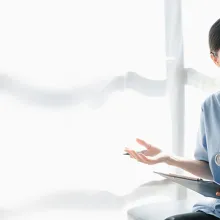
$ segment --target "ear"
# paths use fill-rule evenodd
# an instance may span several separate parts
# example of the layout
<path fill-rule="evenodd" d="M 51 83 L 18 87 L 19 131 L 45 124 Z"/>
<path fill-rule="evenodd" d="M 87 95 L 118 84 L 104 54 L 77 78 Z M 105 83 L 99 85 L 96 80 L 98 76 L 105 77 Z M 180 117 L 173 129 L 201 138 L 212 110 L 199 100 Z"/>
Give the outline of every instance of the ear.
<path fill-rule="evenodd" d="M 210 56 L 213 61 L 214 62 L 216 66 L 220 67 L 220 63 L 219 56 L 216 56 L 211 53 Z"/>

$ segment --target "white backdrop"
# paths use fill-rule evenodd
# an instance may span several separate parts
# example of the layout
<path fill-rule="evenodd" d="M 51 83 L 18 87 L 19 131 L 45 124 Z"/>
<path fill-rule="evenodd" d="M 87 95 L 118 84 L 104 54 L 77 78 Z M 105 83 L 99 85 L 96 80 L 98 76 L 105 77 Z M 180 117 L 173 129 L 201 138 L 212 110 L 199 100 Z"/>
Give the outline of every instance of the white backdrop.
<path fill-rule="evenodd" d="M 83 97 L 92 91 L 82 90 L 86 93 L 81 94 L 79 88 L 93 87 L 93 83 L 123 75 L 130 71 L 137 72 L 140 76 L 158 80 L 166 79 L 164 49 L 164 14 L 163 1 L 53 1 L 0 1 L 0 59 L 1 85 L 2 91 L 0 95 L 1 141 L 0 165 L 1 169 L 0 205 L 5 206 L 15 205 L 34 197 L 63 190 L 98 189 L 121 195 L 128 193 L 141 184 L 152 179 L 152 168 L 134 162 L 123 156 L 123 149 L 127 146 L 133 146 L 138 149 L 134 138 L 139 137 L 169 149 L 171 136 L 170 131 L 169 115 L 166 97 L 156 98 L 143 96 L 131 89 L 124 92 L 114 92 L 109 96 L 101 95 L 104 104 L 94 108 L 94 100 L 87 102 L 79 101 L 80 93 Z M 63 98 L 68 100 L 65 104 L 58 101 Z M 57 101 L 58 105 L 48 105 L 48 103 Z M 50 100 L 48 93 L 54 94 Z M 151 20 L 156 15 L 157 19 Z"/>
<path fill-rule="evenodd" d="M 136 137 L 142 138 L 167 150 L 171 150 L 171 134 L 169 108 L 166 96 L 160 97 L 148 97 L 131 89 L 123 90 L 127 87 L 125 78 L 119 78 L 119 89 L 115 92 L 105 93 L 105 85 L 117 76 L 123 76 L 129 71 L 135 72 L 141 77 L 157 80 L 166 80 L 165 62 L 164 1 L 160 0 L 152 1 L 48 1 L 21 1 L 1 0 L 0 5 L 0 89 L 0 102 L 1 140 L 0 169 L 1 178 L 0 185 L 0 206 L 5 207 L 17 206 L 21 201 L 27 201 L 40 196 L 64 191 L 75 192 L 84 189 L 106 190 L 117 195 L 126 195 L 136 187 L 155 178 L 152 174 L 153 168 L 137 163 L 122 155 L 124 147 L 129 146 L 139 149 L 135 142 Z M 218 1 L 214 0 L 210 1 L 183 0 L 183 19 L 184 53 L 185 67 L 193 68 L 206 74 L 215 74 L 217 69 L 211 65 L 208 48 L 208 30 L 210 26 L 218 17 Z M 186 156 L 192 156 L 193 152 L 200 108 L 200 102 L 208 94 L 186 87 Z"/>

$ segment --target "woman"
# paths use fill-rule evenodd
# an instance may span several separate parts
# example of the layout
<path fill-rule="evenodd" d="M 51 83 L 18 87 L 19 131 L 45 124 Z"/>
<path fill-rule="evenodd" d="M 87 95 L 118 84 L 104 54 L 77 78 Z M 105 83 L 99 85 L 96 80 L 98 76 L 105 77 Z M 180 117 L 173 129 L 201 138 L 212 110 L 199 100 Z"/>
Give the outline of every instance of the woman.
<path fill-rule="evenodd" d="M 180 168 L 202 178 L 212 180 L 220 184 L 220 91 L 208 97 L 203 103 L 201 107 L 200 124 L 197 139 L 197 145 L 195 151 L 195 160 L 191 160 L 180 157 L 168 155 L 162 152 L 162 150 L 145 142 L 144 140 L 137 139 L 138 143 L 144 146 L 147 150 L 138 153 L 131 149 L 126 148 L 125 151 L 130 154 L 130 156 L 140 162 L 150 165 L 161 163 L 163 163 Z M 196 204 L 193 208 L 193 212 L 174 216 L 167 218 L 167 220 L 192 220 L 196 219 L 203 220 L 203 219 L 212 220 L 220 218 L 220 197 L 218 199 L 213 199 L 210 203 L 210 200 L 205 203 Z M 212 26 L 209 32 L 209 37 L 210 57 L 217 66 L 220 67 L 220 18 Z M 216 196 L 220 196 L 220 191 L 216 192 Z"/>

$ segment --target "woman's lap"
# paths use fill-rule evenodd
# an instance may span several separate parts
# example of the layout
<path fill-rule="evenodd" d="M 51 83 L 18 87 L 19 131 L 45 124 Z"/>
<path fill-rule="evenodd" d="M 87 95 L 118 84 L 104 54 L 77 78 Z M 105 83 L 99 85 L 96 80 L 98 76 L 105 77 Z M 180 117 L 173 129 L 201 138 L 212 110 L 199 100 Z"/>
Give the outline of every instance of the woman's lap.
<path fill-rule="evenodd" d="M 219 218 L 215 217 L 216 216 L 209 215 L 203 212 L 194 212 L 192 213 L 188 213 L 177 215 L 171 216 L 165 219 L 166 220 L 198 220 L 196 219 L 201 220 L 219 220 Z"/>

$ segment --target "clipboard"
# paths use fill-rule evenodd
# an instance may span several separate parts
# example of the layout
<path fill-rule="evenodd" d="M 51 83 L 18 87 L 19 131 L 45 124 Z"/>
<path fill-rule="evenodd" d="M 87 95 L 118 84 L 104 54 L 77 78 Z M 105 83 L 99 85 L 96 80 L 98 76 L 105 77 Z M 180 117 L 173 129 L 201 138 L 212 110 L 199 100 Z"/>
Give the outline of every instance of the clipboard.
<path fill-rule="evenodd" d="M 181 175 L 173 174 L 168 174 L 154 171 L 154 173 L 161 175 L 161 176 L 171 180 L 172 181 L 187 188 L 204 196 L 213 198 L 220 199 L 220 197 L 218 196 L 216 196 L 216 192 L 219 191 L 220 191 L 220 185 L 212 181 L 207 181 L 199 178 L 189 177 Z"/>

